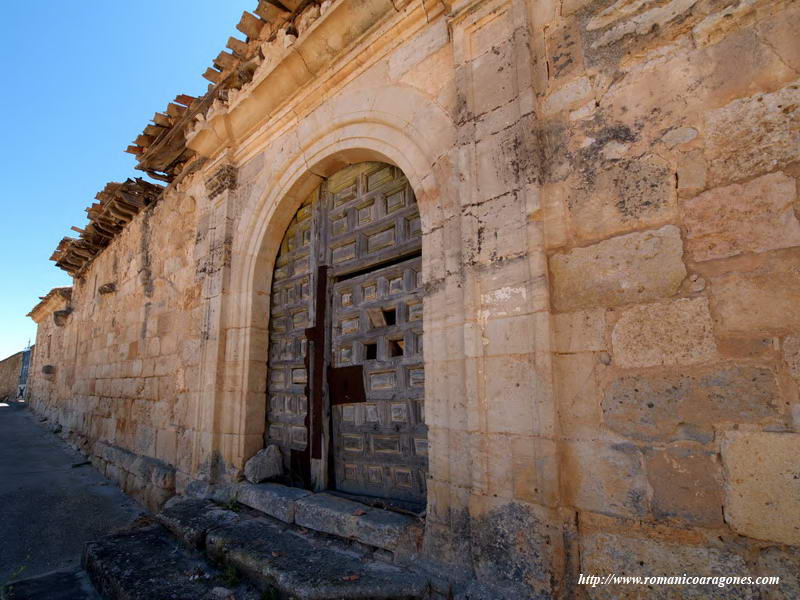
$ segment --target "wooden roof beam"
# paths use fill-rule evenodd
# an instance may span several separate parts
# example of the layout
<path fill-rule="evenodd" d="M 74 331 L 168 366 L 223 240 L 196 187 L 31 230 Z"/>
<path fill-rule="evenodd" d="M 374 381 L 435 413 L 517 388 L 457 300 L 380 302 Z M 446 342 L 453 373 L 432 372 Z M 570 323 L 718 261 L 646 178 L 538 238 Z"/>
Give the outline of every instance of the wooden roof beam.
<path fill-rule="evenodd" d="M 275 4 L 264 0 L 259 0 L 258 7 L 254 10 L 255 14 L 262 18 L 264 20 L 271 23 L 278 23 L 286 20 L 291 16 L 290 12 L 286 10 L 281 6 Z"/>
<path fill-rule="evenodd" d="M 264 24 L 262 20 L 245 10 L 242 15 L 240 22 L 236 25 L 236 29 L 242 32 L 249 38 L 254 39 L 258 37 Z"/>
<path fill-rule="evenodd" d="M 234 54 L 242 59 L 248 58 L 251 53 L 250 48 L 247 43 L 240 40 L 234 37 L 229 37 L 227 42 L 226 47 L 230 49 Z"/>
<path fill-rule="evenodd" d="M 210 81 L 215 84 L 218 84 L 223 78 L 222 72 L 209 67 L 203 75 L 204 78 Z"/>
<path fill-rule="evenodd" d="M 232 69 L 236 67 L 239 62 L 233 54 L 223 51 L 213 60 L 214 66 L 221 71 L 223 71 L 226 69 Z"/>

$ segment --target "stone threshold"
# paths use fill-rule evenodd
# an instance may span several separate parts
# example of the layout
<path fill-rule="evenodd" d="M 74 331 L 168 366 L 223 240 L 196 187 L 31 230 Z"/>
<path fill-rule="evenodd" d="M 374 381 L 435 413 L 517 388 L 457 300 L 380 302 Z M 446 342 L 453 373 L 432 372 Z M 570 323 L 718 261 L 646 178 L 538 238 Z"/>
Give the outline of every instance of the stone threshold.
<path fill-rule="evenodd" d="M 384 551 L 370 549 L 362 544 L 347 541 L 294 525 L 241 506 L 234 510 L 219 505 L 208 499 L 175 498 L 154 518 L 190 551 L 204 553 L 210 563 L 242 577 L 263 592 L 271 592 L 275 597 L 328 599 L 351 598 L 404 599 L 429 598 L 429 583 L 427 578 L 404 567 L 385 561 Z"/>
<path fill-rule="evenodd" d="M 408 560 L 420 551 L 424 528 L 424 519 L 388 510 L 374 507 L 327 492 L 316 493 L 275 483 L 252 484 L 246 482 L 221 486 L 213 486 L 200 482 L 194 482 L 187 487 L 186 493 L 188 497 L 209 499 L 226 504 L 236 502 L 287 524 L 349 540 L 391 553 L 395 560 Z"/>

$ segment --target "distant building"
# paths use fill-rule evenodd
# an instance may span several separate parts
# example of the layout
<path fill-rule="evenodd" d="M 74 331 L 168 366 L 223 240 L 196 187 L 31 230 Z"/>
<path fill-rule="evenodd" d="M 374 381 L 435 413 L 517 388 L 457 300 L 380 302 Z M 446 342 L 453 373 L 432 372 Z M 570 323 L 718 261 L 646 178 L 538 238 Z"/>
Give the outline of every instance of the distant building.
<path fill-rule="evenodd" d="M 26 393 L 28 380 L 29 369 L 32 359 L 34 347 L 28 346 L 27 348 L 8 357 L 0 362 L 0 400 L 11 400 L 24 398 Z"/>

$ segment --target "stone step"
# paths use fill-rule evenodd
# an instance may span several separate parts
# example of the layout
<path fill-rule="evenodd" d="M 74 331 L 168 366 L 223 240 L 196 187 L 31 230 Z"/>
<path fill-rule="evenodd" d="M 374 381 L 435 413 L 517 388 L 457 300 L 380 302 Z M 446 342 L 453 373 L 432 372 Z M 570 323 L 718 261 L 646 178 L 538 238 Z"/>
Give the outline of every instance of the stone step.
<path fill-rule="evenodd" d="M 376 553 L 386 552 L 372 549 L 357 542 L 349 542 L 303 529 L 253 511 L 243 510 L 238 513 L 222 509 L 209 500 L 187 499 L 173 499 L 156 518 L 186 544 L 194 548 L 203 548 L 210 559 L 243 575 L 269 596 L 317 600 L 350 598 L 399 599 L 426 598 L 428 593 L 428 583 L 426 579 L 399 566 L 376 558 Z"/>
<path fill-rule="evenodd" d="M 5 600 L 102 600 L 94 589 L 86 572 L 81 569 L 55 571 L 31 578 L 16 581 L 6 584 L 0 591 L 0 599 Z"/>
<path fill-rule="evenodd" d="M 291 597 L 318 600 L 350 598 L 393 599 L 411 599 L 422 598 L 426 595 L 427 581 L 397 566 L 372 558 L 367 554 L 347 549 L 332 541 L 325 542 L 310 535 L 294 530 L 279 522 L 265 518 L 246 519 L 211 530 L 206 541 L 208 555 L 216 560 L 235 567 L 264 590 L 274 589 Z"/>
<path fill-rule="evenodd" d="M 185 547 L 162 525 L 145 523 L 87 544 L 84 550 L 83 563 L 95 588 L 102 597 L 108 600 L 260 600 L 263 596 L 249 584 L 241 582 L 233 570 L 220 570 L 209 565 L 202 555 Z"/>
<path fill-rule="evenodd" d="M 247 482 L 225 487 L 224 500 L 235 501 L 283 522 L 358 542 L 388 551 L 397 557 L 410 558 L 420 550 L 423 528 L 419 518 L 373 507 L 329 493 L 317 493 L 272 483 L 253 484 Z M 200 493 L 202 498 L 210 496 L 219 499 L 213 490 L 203 489 Z"/>

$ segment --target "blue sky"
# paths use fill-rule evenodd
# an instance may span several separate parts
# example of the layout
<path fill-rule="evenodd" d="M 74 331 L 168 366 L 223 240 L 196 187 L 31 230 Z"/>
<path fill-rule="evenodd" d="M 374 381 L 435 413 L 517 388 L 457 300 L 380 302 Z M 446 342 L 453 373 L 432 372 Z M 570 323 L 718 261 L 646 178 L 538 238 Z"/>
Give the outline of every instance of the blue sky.
<path fill-rule="evenodd" d="M 1 185 L 0 280 L 4 289 L 0 297 L 0 359 L 22 349 L 29 339 L 35 341 L 35 323 L 25 315 L 51 287 L 71 284 L 68 276 L 48 260 L 59 240 L 87 222 L 84 210 L 108 181 L 143 175 L 134 169 L 134 156 L 122 152 L 149 121 L 155 111 L 162 111 L 179 92 L 200 96 L 208 84 L 201 76 L 232 35 L 243 37 L 235 29 L 242 11 L 255 9 L 256 0 L 140 0 L 133 2 L 39 0 L 35 2 L 8 2 L 4 4 L 0 35 L 4 60 L 0 98 L 0 167 Z"/>

